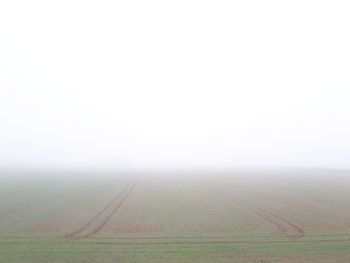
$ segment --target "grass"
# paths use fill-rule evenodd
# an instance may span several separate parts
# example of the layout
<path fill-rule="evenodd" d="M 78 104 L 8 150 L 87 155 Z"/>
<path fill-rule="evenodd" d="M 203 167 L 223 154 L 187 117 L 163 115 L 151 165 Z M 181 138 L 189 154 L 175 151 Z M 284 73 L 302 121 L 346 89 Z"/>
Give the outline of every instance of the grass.
<path fill-rule="evenodd" d="M 138 178 L 138 182 L 133 190 L 127 185 L 131 178 L 127 176 L 101 175 L 68 175 L 2 176 L 0 186 L 0 262 L 11 262 L 18 263 L 37 262 L 64 263 L 71 262 L 153 262 L 176 263 L 191 262 L 234 262 L 350 262 L 350 211 L 344 209 L 350 197 L 348 190 L 350 179 L 342 173 L 327 171 L 326 175 L 312 171 L 296 176 L 283 176 L 259 173 L 247 176 L 235 175 L 216 177 L 212 176 L 170 177 L 147 176 Z M 85 225 L 91 220 L 90 224 L 79 234 L 67 238 L 68 234 Z M 105 221 L 107 222 L 99 231 L 88 238 L 83 237 Z M 130 190 L 129 197 L 124 193 Z M 298 228 L 302 229 L 303 233 L 298 232 Z"/>
<path fill-rule="evenodd" d="M 336 240 L 344 240 L 350 236 L 340 238 L 335 237 L 317 237 L 317 242 L 309 242 L 315 241 L 315 237 L 306 238 L 302 241 L 294 242 L 283 237 L 273 237 L 265 238 L 267 233 L 256 234 L 238 238 L 215 238 L 216 242 L 233 242 L 231 243 L 209 243 L 212 239 L 193 238 L 187 239 L 185 244 L 173 242 L 180 242 L 175 239 L 164 239 L 152 240 L 142 240 L 142 244 L 132 239 L 117 240 L 110 236 L 106 237 L 98 237 L 87 239 L 68 240 L 53 236 L 38 235 L 6 236 L 0 237 L 0 262 L 337 262 L 347 262 L 350 258 L 350 242 L 340 242 Z M 238 234 L 231 233 L 230 237 Z M 321 233 L 330 235 L 335 233 Z M 309 233 L 315 235 L 320 233 Z"/>

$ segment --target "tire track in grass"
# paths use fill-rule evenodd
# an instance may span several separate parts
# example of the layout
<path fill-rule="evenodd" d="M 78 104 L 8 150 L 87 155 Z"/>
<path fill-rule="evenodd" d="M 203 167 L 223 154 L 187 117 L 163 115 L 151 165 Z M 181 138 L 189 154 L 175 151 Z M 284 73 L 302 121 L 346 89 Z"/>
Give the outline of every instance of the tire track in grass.
<path fill-rule="evenodd" d="M 297 234 L 292 237 L 296 238 L 300 238 L 305 235 L 305 231 L 299 226 L 289 220 L 267 210 L 243 200 L 240 198 L 232 194 L 228 194 L 220 190 L 216 189 L 212 187 L 205 186 L 204 189 L 210 192 L 217 194 L 234 203 L 238 206 L 261 218 L 266 222 L 273 226 L 280 232 L 287 232 L 291 230 L 295 231 Z"/>
<path fill-rule="evenodd" d="M 246 204 L 251 206 L 258 210 L 270 215 L 270 216 L 275 218 L 283 222 L 287 225 L 288 225 L 290 229 L 291 229 L 298 233 L 296 234 L 298 235 L 294 236 L 299 238 L 305 236 L 305 232 L 302 227 L 301 227 L 287 219 L 276 214 L 268 210 L 262 208 L 253 204 L 245 202 Z M 242 199 L 235 197 L 236 198 L 241 200 L 242 202 Z"/>
<path fill-rule="evenodd" d="M 300 238 L 304 236 L 305 234 L 305 230 L 304 232 L 303 228 L 287 219 L 286 219 L 267 210 L 263 209 L 262 210 L 271 215 L 271 216 L 276 218 L 285 223 L 291 227 L 291 229 L 295 229 L 293 230 L 297 232 L 298 233 L 294 236 L 297 238 Z"/>
<path fill-rule="evenodd" d="M 194 240 L 184 241 L 178 241 L 174 240 L 166 241 L 150 241 L 128 242 L 124 242 L 102 241 L 96 241 L 96 239 L 91 239 L 88 241 L 72 241 L 71 245 L 72 244 L 87 245 L 95 244 L 93 245 L 113 245 L 136 246 L 143 246 L 166 245 L 197 245 L 210 244 L 214 245 L 221 244 L 258 244 L 275 243 L 279 244 L 284 243 L 288 244 L 293 243 L 350 243 L 350 239 L 327 239 L 307 240 L 303 239 L 283 240 L 278 239 L 266 240 L 228 240 L 198 241 Z M 3 242 L 1 244 L 38 244 L 38 239 L 34 240 L 20 240 L 16 239 Z M 52 244 L 59 244 L 56 239 L 47 239 L 46 242 L 48 241 Z"/>
<path fill-rule="evenodd" d="M 92 245 L 90 244 L 99 245 L 116 245 L 121 246 L 119 245 L 130 246 L 143 246 L 166 245 L 203 245 L 207 244 L 207 245 L 230 244 L 258 244 L 275 243 L 279 244 L 284 243 L 288 244 L 293 243 L 346 243 L 350 243 L 350 239 L 323 239 L 319 240 L 264 240 L 256 241 L 258 240 L 242 241 L 238 241 L 234 240 L 230 241 L 180 241 L 156 242 L 103 242 L 105 241 L 99 242 L 94 241 L 90 242 L 82 242 L 76 243 L 82 245 Z"/>
<path fill-rule="evenodd" d="M 207 236 L 158 236 L 136 237 L 120 237 L 116 236 L 110 237 L 94 237 L 94 240 L 174 240 L 203 239 L 244 239 L 248 240 L 253 239 L 264 240 L 268 240 L 272 238 L 280 237 L 282 237 L 280 236 L 274 235 L 268 234 L 270 235 L 248 236 L 241 235 L 225 236 L 217 236 L 213 235 Z M 342 236 L 346 237 L 350 237 L 350 234 L 305 234 L 304 238 L 323 237 L 342 237 Z M 296 236 L 292 235 L 285 235 L 287 236 L 282 236 L 283 238 L 293 238 Z"/>
<path fill-rule="evenodd" d="M 127 191 L 130 186 L 132 185 L 133 181 L 130 181 L 127 185 L 112 198 L 105 206 L 88 221 L 78 229 L 66 235 L 65 237 L 70 238 L 75 237 L 87 230 L 88 230 L 88 228 L 100 218 L 109 208 L 113 206 L 122 195 L 123 193 Z"/>
<path fill-rule="evenodd" d="M 103 222 L 96 227 L 90 232 L 83 237 L 90 237 L 96 234 L 101 231 L 104 227 L 110 220 L 113 216 L 119 209 L 127 199 L 130 195 L 136 186 L 137 185 L 137 181 L 135 181 L 131 187 L 124 196 L 118 204 L 111 212 L 103 221 Z"/>
<path fill-rule="evenodd" d="M 261 217 L 275 225 L 278 229 L 282 230 L 282 232 L 288 232 L 288 230 L 292 230 L 296 232 L 296 235 L 293 237 L 299 238 L 303 237 L 305 235 L 305 231 L 299 226 L 289 220 L 282 217 L 272 212 L 255 205 L 247 202 L 235 196 L 229 195 L 230 199 L 234 199 L 242 204 L 242 206 L 258 215 L 262 216 Z M 281 223 L 282 222 L 289 226 L 288 228 L 284 227 Z M 227 195 L 226 193 L 226 197 L 227 199 Z M 271 218 L 267 217 L 270 216 Z"/>
<path fill-rule="evenodd" d="M 273 225 L 278 231 L 279 232 L 287 232 L 287 229 L 281 224 L 272 219 L 264 213 L 263 212 L 256 209 L 254 209 L 246 204 L 246 203 L 239 199 L 226 194 L 226 193 L 219 192 L 215 190 L 213 190 L 213 192 L 221 196 L 234 203 L 238 206 L 251 213 L 263 219 L 263 220 L 271 225 Z"/>
<path fill-rule="evenodd" d="M 276 198 L 270 196 L 265 194 L 259 194 L 262 198 L 278 203 L 283 205 L 287 207 L 292 207 L 298 209 L 299 209 L 299 206 L 295 204 L 291 204 L 283 200 Z M 332 221 L 333 223 L 332 224 L 335 229 L 346 229 L 347 227 L 342 224 L 339 223 L 337 219 L 337 221 L 333 219 Z M 313 206 L 313 208 L 317 208 L 318 210 L 324 214 L 326 213 L 331 214 L 333 214 L 326 210 L 328 209 L 326 209 L 322 207 L 320 208 Z M 303 200 L 304 203 L 307 202 L 312 205 L 313 205 L 312 200 L 310 203 L 310 200 Z"/>

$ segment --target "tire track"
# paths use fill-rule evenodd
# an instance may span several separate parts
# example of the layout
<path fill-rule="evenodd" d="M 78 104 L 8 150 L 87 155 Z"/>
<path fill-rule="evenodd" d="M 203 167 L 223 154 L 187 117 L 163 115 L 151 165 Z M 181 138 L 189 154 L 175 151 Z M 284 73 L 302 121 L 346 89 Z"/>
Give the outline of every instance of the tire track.
<path fill-rule="evenodd" d="M 266 222 L 271 225 L 279 231 L 277 232 L 286 232 L 288 231 L 283 225 L 278 223 L 274 220 L 272 219 L 264 213 L 247 205 L 246 203 L 239 199 L 235 197 L 233 197 L 224 193 L 213 190 L 213 192 L 229 200 L 234 203 L 238 206 L 251 213 L 261 218 Z"/>
<path fill-rule="evenodd" d="M 137 182 L 134 182 L 134 184 L 132 179 L 127 185 L 112 198 L 110 202 L 109 202 L 97 213 L 88 221 L 82 226 L 78 229 L 70 233 L 65 236 L 67 238 L 71 238 L 76 237 L 84 232 L 88 231 L 88 229 L 102 217 L 104 213 L 106 213 L 109 208 L 113 207 L 113 205 L 117 203 L 118 199 L 123 196 L 124 193 L 127 192 L 126 197 L 129 193 L 128 188 L 133 189 L 133 185 Z M 84 237 L 91 236 L 89 231 L 89 233 L 83 236 Z M 122 204 L 118 203 L 117 208 L 119 205 L 119 208 Z M 109 218 L 106 223 L 108 222 L 111 216 L 106 217 Z M 122 200 L 125 200 L 125 195 L 124 197 Z M 113 211 L 115 210 L 114 208 Z"/>
<path fill-rule="evenodd" d="M 290 235 L 280 236 L 269 234 L 265 235 L 257 236 L 250 235 L 252 236 L 237 235 L 229 236 L 186 236 L 143 236 L 145 237 L 139 236 L 135 237 L 131 236 L 102 236 L 104 237 L 98 236 L 92 238 L 97 242 L 105 242 L 102 240 L 189 240 L 206 239 L 210 240 L 221 239 L 233 239 L 233 241 L 240 241 L 244 242 L 249 241 L 259 241 L 257 242 L 264 241 L 270 241 L 274 238 L 284 238 L 295 237 Z M 338 239 L 340 240 L 349 240 L 350 234 L 305 234 L 304 238 L 319 238 L 326 237 L 324 238 L 339 237 L 347 237 L 347 239 Z M 15 236 L 17 237 L 9 236 L 0 236 L 0 241 L 9 240 L 13 240 L 13 239 L 21 241 L 24 240 L 32 240 L 36 241 L 38 237 L 22 236 Z M 336 241 L 337 239 L 321 239 L 307 240 L 303 239 L 299 241 L 312 242 L 317 242 L 325 240 L 332 241 Z M 295 241 L 286 239 L 285 240 L 281 239 L 281 241 Z"/>
<path fill-rule="evenodd" d="M 103 228 L 110 220 L 113 216 L 123 204 L 130 195 L 136 186 L 137 185 L 137 181 L 135 181 L 131 187 L 122 199 L 118 204 L 107 217 L 103 221 L 103 222 L 96 227 L 90 232 L 86 235 L 83 237 L 91 237 L 91 236 L 96 234 L 103 229 Z"/>
<path fill-rule="evenodd" d="M 290 226 L 293 229 L 297 232 L 297 235 L 294 237 L 300 238 L 304 236 L 305 236 L 305 232 L 302 227 L 301 227 L 287 219 L 286 219 L 267 210 L 261 209 L 264 211 L 277 219 L 278 219 L 283 222 Z"/>
<path fill-rule="evenodd" d="M 292 235 L 291 235 L 280 236 L 268 234 L 270 235 L 248 236 L 240 235 L 234 236 L 197 236 L 199 237 L 193 236 L 159 236 L 137 237 L 120 237 L 116 236 L 110 237 L 94 237 L 94 240 L 176 240 L 181 239 L 179 240 L 198 239 L 244 239 L 248 240 L 250 239 L 269 240 L 269 239 L 278 237 L 281 238 L 293 238 L 296 236 Z M 321 237 L 342 237 L 342 236 L 346 237 L 350 237 L 350 234 L 305 234 L 304 238 Z"/>
<path fill-rule="evenodd" d="M 221 196 L 230 201 L 234 203 L 238 206 L 255 215 L 261 218 L 268 223 L 278 230 L 278 232 L 287 232 L 291 230 L 297 233 L 293 238 L 300 238 L 305 235 L 305 231 L 299 226 L 289 220 L 282 217 L 274 213 L 253 204 L 247 202 L 238 197 L 231 194 L 228 194 L 220 190 L 217 190 L 211 187 L 205 186 L 206 190 Z"/>
<path fill-rule="evenodd" d="M 268 210 L 262 208 L 253 204 L 245 202 L 246 203 L 251 206 L 258 210 L 260 210 L 264 212 L 265 213 L 270 215 L 278 220 L 279 220 L 283 222 L 289 226 L 292 229 L 296 231 L 298 235 L 295 237 L 298 237 L 299 238 L 304 236 L 305 234 L 305 232 L 301 227 L 287 219 L 284 218 Z M 237 197 L 235 197 L 241 200 L 243 200 Z"/>
<path fill-rule="evenodd" d="M 133 246 L 138 245 L 142 246 L 143 245 L 147 246 L 156 245 L 195 245 L 210 244 L 214 245 L 221 244 L 256 244 L 263 243 L 261 244 L 272 243 L 279 243 L 277 244 L 286 243 L 333 243 L 331 242 L 337 243 L 339 242 L 350 243 L 350 239 L 326 239 L 322 240 L 272 240 L 250 241 L 234 241 L 236 240 L 230 241 L 179 241 L 157 242 L 95 242 L 80 242 L 76 244 L 85 245 L 89 244 L 102 245 L 120 245 Z"/>

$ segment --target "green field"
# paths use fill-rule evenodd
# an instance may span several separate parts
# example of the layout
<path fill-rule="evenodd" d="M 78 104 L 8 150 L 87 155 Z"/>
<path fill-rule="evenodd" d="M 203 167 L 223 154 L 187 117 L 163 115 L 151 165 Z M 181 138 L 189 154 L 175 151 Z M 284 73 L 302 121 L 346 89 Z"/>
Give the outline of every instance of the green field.
<path fill-rule="evenodd" d="M 2 173 L 0 178 L 0 262 L 175 262 L 350 262 L 350 171 L 313 170 L 250 171 L 239 171 L 230 173 L 166 174 L 127 175 L 108 173 Z"/>

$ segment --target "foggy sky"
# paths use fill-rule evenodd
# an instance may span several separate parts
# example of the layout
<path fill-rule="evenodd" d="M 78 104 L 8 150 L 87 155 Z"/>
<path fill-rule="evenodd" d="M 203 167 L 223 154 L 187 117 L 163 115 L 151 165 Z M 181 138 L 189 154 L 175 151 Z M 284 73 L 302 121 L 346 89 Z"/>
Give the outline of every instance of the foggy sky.
<path fill-rule="evenodd" d="M 349 45 L 350 6 L 348 1 L 167 1 L 28 1 L 4 0 L 0 5 L 0 167 L 5 168 L 134 169 L 226 169 L 237 167 L 277 166 L 301 167 L 350 168 L 350 58 Z"/>

